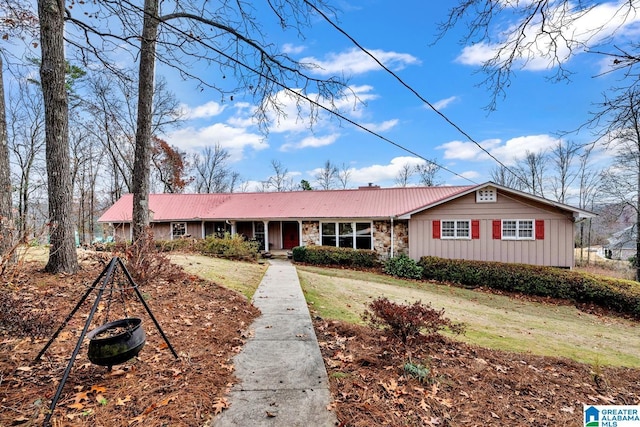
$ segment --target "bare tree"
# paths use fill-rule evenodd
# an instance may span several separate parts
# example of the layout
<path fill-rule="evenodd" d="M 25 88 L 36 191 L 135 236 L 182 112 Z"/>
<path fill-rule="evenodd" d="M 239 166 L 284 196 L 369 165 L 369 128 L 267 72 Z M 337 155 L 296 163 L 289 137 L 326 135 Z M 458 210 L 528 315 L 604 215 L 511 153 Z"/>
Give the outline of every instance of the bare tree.
<path fill-rule="evenodd" d="M 497 184 L 507 187 L 519 190 L 525 189 L 523 185 L 524 181 L 519 177 L 516 174 L 513 170 L 503 165 L 501 165 L 493 168 L 490 173 L 491 180 Z"/>
<path fill-rule="evenodd" d="M 415 172 L 419 175 L 419 179 L 420 185 L 427 186 L 435 186 L 440 185 L 440 181 L 437 179 L 437 175 L 441 168 L 437 163 L 436 159 L 432 159 L 423 164 L 419 164 L 415 166 Z"/>
<path fill-rule="evenodd" d="M 7 114 L 5 100 L 4 71 L 4 58 L 6 51 L 0 47 L 0 272 L 16 259 L 12 250 L 16 236 L 13 214 L 12 193 L 11 174 L 8 139 Z M 21 38 L 34 37 L 37 26 L 37 18 L 30 10 L 27 4 L 23 4 L 21 0 L 0 0 L 0 27 L 4 40 L 9 40 L 14 37 Z"/>
<path fill-rule="evenodd" d="M 342 163 L 342 164 L 338 172 L 337 178 L 339 182 L 342 189 L 346 189 L 348 186 L 350 178 L 351 178 L 352 170 L 346 163 Z"/>
<path fill-rule="evenodd" d="M 544 198 L 546 161 L 546 154 L 543 152 L 536 153 L 526 150 L 523 158 L 518 160 L 518 164 L 516 168 L 519 178 L 523 180 L 527 191 Z"/>
<path fill-rule="evenodd" d="M 555 173 L 551 176 L 550 183 L 551 189 L 555 199 L 562 203 L 566 203 L 567 192 L 578 176 L 578 171 L 573 168 L 574 160 L 581 146 L 571 141 L 559 141 L 550 153 L 550 159 Z"/>
<path fill-rule="evenodd" d="M 568 59 L 576 53 L 584 51 L 610 58 L 611 70 L 622 70 L 632 86 L 637 79 L 637 73 L 634 69 L 640 61 L 640 44 L 632 41 L 620 46 L 618 38 L 613 37 L 611 31 L 625 31 L 624 23 L 632 22 L 637 13 L 638 4 L 633 1 L 619 3 L 617 7 L 595 10 L 600 2 L 593 0 L 575 2 L 568 0 L 497 1 L 493 0 L 460 0 L 450 10 L 448 17 L 440 26 L 440 38 L 455 27 L 464 26 L 467 34 L 461 39 L 464 44 L 483 46 L 492 52 L 490 57 L 483 62 L 482 69 L 486 77 L 483 83 L 491 90 L 491 98 L 487 108 L 494 110 L 498 99 L 504 97 L 513 77 L 514 72 L 536 61 L 545 63 L 547 70 L 555 69 L 554 80 L 568 80 L 574 72 L 567 68 Z M 575 31 L 576 24 L 590 20 L 592 12 L 609 14 L 603 22 L 616 23 L 616 26 L 608 25 L 593 26 L 582 31 Z"/>
<path fill-rule="evenodd" d="M 579 163 L 577 175 L 579 182 L 579 191 L 578 206 L 582 209 L 589 210 L 593 210 L 594 203 L 597 192 L 600 185 L 600 174 L 593 170 L 590 164 L 593 145 L 583 151 L 579 158 Z M 579 248 L 585 248 L 585 221 L 581 221 L 579 227 Z M 592 221 L 589 217 L 587 231 L 587 246 L 591 246 L 591 239 Z M 584 262 L 584 251 L 581 249 L 580 257 L 580 261 Z M 590 252 L 587 250 L 587 264 L 590 260 Z"/>
<path fill-rule="evenodd" d="M 19 78 L 19 85 L 9 100 L 8 118 L 9 128 L 9 144 L 15 168 L 13 168 L 17 191 L 17 214 L 18 238 L 22 243 L 27 241 L 30 229 L 35 229 L 36 223 L 30 223 L 31 200 L 33 195 L 37 195 L 46 185 L 46 171 L 44 159 L 44 112 L 41 93 L 36 91 L 36 86 Z M 46 193 L 41 199 L 46 199 Z"/>
<path fill-rule="evenodd" d="M 338 167 L 332 164 L 330 160 L 326 160 L 323 166 L 323 168 L 318 171 L 315 176 L 316 181 L 320 189 L 325 190 L 329 190 L 334 188 L 335 182 L 338 176 L 339 172 Z"/>
<path fill-rule="evenodd" d="M 404 163 L 396 176 L 395 181 L 396 186 L 401 187 L 407 187 L 413 175 L 415 169 L 410 163 Z"/>
<path fill-rule="evenodd" d="M 610 99 L 605 99 L 599 113 L 595 115 L 594 121 L 599 124 L 606 124 L 601 132 L 605 142 L 615 153 L 615 164 L 602 174 L 602 192 L 609 195 L 613 200 L 634 209 L 636 216 L 636 231 L 640 221 L 640 91 L 636 88 L 632 90 L 622 89 L 616 98 Z M 636 232 L 636 259 L 640 259 L 640 233 Z M 636 280 L 640 281 L 640 263 L 636 262 Z"/>
<path fill-rule="evenodd" d="M 280 192 L 288 191 L 292 190 L 295 186 L 287 168 L 279 161 L 275 159 L 271 161 L 271 165 L 273 170 L 273 175 L 269 177 L 266 183 L 266 188 L 273 191 Z"/>
<path fill-rule="evenodd" d="M 229 152 L 218 143 L 213 147 L 208 146 L 200 153 L 193 154 L 193 165 L 195 189 L 197 193 L 216 193 L 233 192 L 236 183 L 239 178 L 239 174 L 230 169 L 227 163 L 230 157 Z"/>
<path fill-rule="evenodd" d="M 193 79 L 203 88 L 210 88 L 217 91 L 226 99 L 232 99 L 234 92 L 246 91 L 258 101 L 255 117 L 260 128 L 266 132 L 272 115 L 284 114 L 283 106 L 276 95 L 283 90 L 294 96 L 299 107 L 303 104 L 311 108 L 298 108 L 298 112 L 310 111 L 309 121 L 313 125 L 321 108 L 318 99 L 326 100 L 322 104 L 332 106 L 334 98 L 354 93 L 337 77 L 319 79 L 314 77 L 309 64 L 301 64 L 282 52 L 274 51 L 274 45 L 264 34 L 258 18 L 263 19 L 253 2 L 223 0 L 219 4 L 202 7 L 201 3 L 193 1 L 160 4 L 159 0 L 145 0 L 143 7 L 128 1 L 109 1 L 77 4 L 67 18 L 79 31 L 69 33 L 69 45 L 82 49 L 82 55 L 96 55 L 105 66 L 115 70 L 113 64 L 104 57 L 106 53 L 128 45 L 139 60 L 138 114 L 133 179 L 134 206 L 133 219 L 134 239 L 138 238 L 149 223 L 148 201 L 151 133 L 149 116 L 152 102 L 155 67 L 156 62 L 175 68 L 182 77 Z M 285 29 L 295 28 L 302 34 L 302 28 L 311 25 L 315 7 L 334 12 L 323 0 L 277 0 L 269 3 L 267 10 L 273 13 Z M 235 76 L 236 87 L 220 86 L 207 76 L 194 75 L 191 65 L 198 61 L 203 61 L 218 69 L 217 77 Z M 111 19 L 121 19 L 121 34 L 108 33 L 115 25 L 100 32 L 87 17 L 93 18 L 96 6 Z M 136 27 L 142 20 L 142 29 Z M 84 17 L 82 11 L 90 11 Z"/>

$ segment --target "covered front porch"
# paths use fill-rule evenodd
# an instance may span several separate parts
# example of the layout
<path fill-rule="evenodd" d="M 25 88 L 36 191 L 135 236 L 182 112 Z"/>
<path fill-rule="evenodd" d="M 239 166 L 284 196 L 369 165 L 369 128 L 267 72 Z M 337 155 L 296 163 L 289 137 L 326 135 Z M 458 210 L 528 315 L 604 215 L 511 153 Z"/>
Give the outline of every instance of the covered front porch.
<path fill-rule="evenodd" d="M 287 221 L 272 221 L 268 220 L 256 221 L 227 220 L 211 222 L 204 221 L 202 225 L 203 237 L 214 235 L 221 237 L 226 233 L 233 235 L 241 235 L 250 240 L 257 240 L 260 244 L 260 250 L 267 251 L 281 250 L 285 251 L 297 246 L 301 245 L 302 221 L 291 220 Z"/>

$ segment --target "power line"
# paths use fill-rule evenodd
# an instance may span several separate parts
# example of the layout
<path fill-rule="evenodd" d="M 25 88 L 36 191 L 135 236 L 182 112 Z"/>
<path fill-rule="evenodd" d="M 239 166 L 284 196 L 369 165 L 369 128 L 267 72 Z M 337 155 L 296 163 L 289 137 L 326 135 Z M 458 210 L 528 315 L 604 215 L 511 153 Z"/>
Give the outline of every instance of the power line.
<path fill-rule="evenodd" d="M 362 125 L 338 112 L 333 110 L 317 101 L 312 99 L 298 91 L 294 90 L 278 80 L 255 69 L 249 65 L 229 55 L 201 39 L 197 38 L 192 34 L 184 31 L 166 21 L 162 21 L 163 24 L 185 37 L 192 40 L 217 53 L 226 59 L 235 63 L 242 67 L 282 88 L 288 92 L 333 115 L 386 142 L 441 169 L 472 183 L 477 185 L 477 182 L 433 161 L 398 143 Z M 127 1 L 123 1 L 133 8 L 140 10 L 144 14 L 148 14 L 144 9 Z"/>
<path fill-rule="evenodd" d="M 395 73 L 387 67 L 374 55 L 365 48 L 355 39 L 335 23 L 323 12 L 307 0 L 303 0 L 307 5 L 313 9 L 327 21 L 332 26 L 350 40 L 356 47 L 375 61 L 381 68 L 394 77 L 397 81 L 411 92 L 437 114 L 455 129 L 473 143 L 490 157 L 504 168 L 526 184 L 522 178 L 494 156 L 458 125 L 441 112 L 432 104 L 418 92 Z"/>
<path fill-rule="evenodd" d="M 185 38 L 190 39 L 211 50 L 226 59 L 269 81 L 279 87 L 321 109 L 384 141 L 410 154 L 451 174 L 459 177 L 473 184 L 478 185 L 477 182 L 429 159 L 402 145 L 376 132 L 336 111 L 328 107 L 300 92 L 289 87 L 283 83 L 270 76 L 231 56 L 203 40 L 196 37 L 191 33 L 184 31 L 165 20 L 161 23 L 180 34 Z M 144 8 L 133 4 L 129 1 L 125 0 L 122 2 L 127 4 L 131 7 L 140 11 L 143 15 L 148 13 Z"/>

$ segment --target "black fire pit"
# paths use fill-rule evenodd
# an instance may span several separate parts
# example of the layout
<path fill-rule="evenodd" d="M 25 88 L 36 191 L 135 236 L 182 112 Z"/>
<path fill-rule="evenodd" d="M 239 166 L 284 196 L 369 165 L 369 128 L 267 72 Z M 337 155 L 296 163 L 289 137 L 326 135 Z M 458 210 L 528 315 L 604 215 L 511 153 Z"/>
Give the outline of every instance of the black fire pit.
<path fill-rule="evenodd" d="M 91 362 L 97 365 L 104 366 L 111 366 L 121 364 L 136 356 L 144 346 L 146 340 L 146 336 L 144 330 L 141 326 L 142 322 L 141 318 L 124 318 L 107 323 L 93 330 L 88 334 L 89 342 L 88 357 Z"/>

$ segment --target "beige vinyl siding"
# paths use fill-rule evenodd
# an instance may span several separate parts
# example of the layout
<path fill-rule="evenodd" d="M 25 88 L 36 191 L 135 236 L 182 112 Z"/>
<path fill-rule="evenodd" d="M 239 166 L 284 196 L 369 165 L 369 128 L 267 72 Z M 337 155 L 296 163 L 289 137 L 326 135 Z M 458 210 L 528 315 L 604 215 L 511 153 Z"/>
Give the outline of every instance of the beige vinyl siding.
<path fill-rule="evenodd" d="M 475 203 L 475 192 L 468 195 L 412 216 L 409 225 L 409 252 L 411 257 L 415 259 L 428 255 L 446 258 L 517 263 L 551 266 L 573 267 L 573 254 L 574 226 L 571 213 L 522 198 L 498 192 L 497 203 Z M 535 228 L 535 220 L 544 220 L 544 240 L 503 240 L 493 239 L 493 221 L 503 219 L 532 220 Z M 479 220 L 480 239 L 433 239 L 432 234 L 432 220 Z"/>

